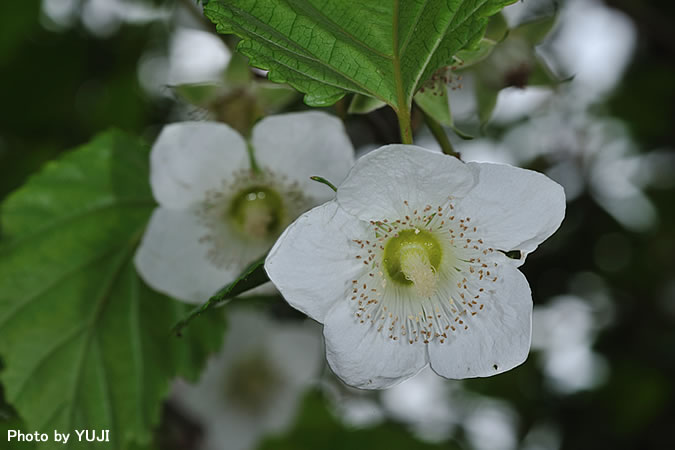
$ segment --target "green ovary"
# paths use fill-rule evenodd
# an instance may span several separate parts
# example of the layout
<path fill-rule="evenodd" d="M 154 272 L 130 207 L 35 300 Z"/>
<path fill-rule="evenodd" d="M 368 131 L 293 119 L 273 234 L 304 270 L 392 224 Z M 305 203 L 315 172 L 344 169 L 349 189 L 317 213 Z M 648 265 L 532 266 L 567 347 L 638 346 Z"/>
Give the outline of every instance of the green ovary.
<path fill-rule="evenodd" d="M 237 230 L 245 236 L 254 239 L 263 239 L 277 236 L 282 228 L 285 214 L 283 202 L 281 196 L 274 190 L 264 186 L 255 186 L 244 190 L 235 195 L 226 213 L 227 217 L 234 225 Z"/>
<path fill-rule="evenodd" d="M 398 232 L 397 236 L 391 238 L 386 242 L 383 257 L 383 263 L 387 276 L 396 283 L 401 285 L 413 287 L 421 297 L 429 298 L 435 292 L 437 277 L 437 272 L 442 259 L 442 248 L 435 236 L 430 232 L 418 229 L 411 229 Z"/>

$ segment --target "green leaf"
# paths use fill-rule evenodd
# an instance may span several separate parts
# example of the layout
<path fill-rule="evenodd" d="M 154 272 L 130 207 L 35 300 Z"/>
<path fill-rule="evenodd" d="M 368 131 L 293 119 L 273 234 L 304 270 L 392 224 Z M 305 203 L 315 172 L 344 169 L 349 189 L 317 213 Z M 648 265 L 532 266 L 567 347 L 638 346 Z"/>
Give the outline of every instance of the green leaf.
<path fill-rule="evenodd" d="M 444 83 L 439 86 L 429 89 L 420 90 L 415 96 L 415 104 L 426 114 L 431 117 L 440 124 L 446 126 L 452 126 L 453 124 L 447 92 L 447 87 Z"/>
<path fill-rule="evenodd" d="M 378 99 L 355 93 L 351 101 L 347 112 L 350 114 L 366 114 L 376 110 L 386 105 L 387 104 Z"/>
<path fill-rule="evenodd" d="M 476 83 L 475 92 L 477 104 L 478 115 L 481 127 L 485 126 L 490 119 L 495 108 L 498 99 L 499 89 L 493 89 L 479 83 Z"/>
<path fill-rule="evenodd" d="M 173 327 L 172 332 L 179 336 L 182 336 L 182 330 L 194 319 L 216 306 L 232 299 L 240 294 L 259 286 L 270 280 L 264 269 L 264 262 L 267 254 L 251 264 L 233 281 L 222 288 L 206 302 L 192 311 L 190 314 L 179 322 Z"/>
<path fill-rule="evenodd" d="M 9 430 L 20 430 L 22 433 L 26 434 L 30 432 L 25 425 L 25 424 L 15 417 L 5 417 L 0 414 L 0 441 L 4 442 L 8 442 L 8 434 Z M 18 441 L 17 438 L 13 438 L 10 445 L 12 450 L 28 450 L 36 448 L 36 443 L 32 442 Z M 48 434 L 51 440 L 53 437 L 53 431 L 49 429 Z"/>
<path fill-rule="evenodd" d="M 202 107 L 209 107 L 215 100 L 223 97 L 227 94 L 228 90 L 225 86 L 213 83 L 187 83 L 173 86 L 173 90 L 186 101 L 191 104 Z"/>
<path fill-rule="evenodd" d="M 448 90 L 446 84 L 440 84 L 439 86 L 428 89 L 420 90 L 415 96 L 415 103 L 425 114 L 439 124 L 449 128 L 462 139 L 467 140 L 473 139 L 473 136 L 458 129 L 454 123 L 451 112 L 448 97 Z"/>
<path fill-rule="evenodd" d="M 408 113 L 416 90 L 439 68 L 452 64 L 456 53 L 479 42 L 485 31 L 489 17 L 516 0 L 393 0 L 389 2 L 378 0 L 211 0 L 205 8 L 205 13 L 217 26 L 219 33 L 235 33 L 242 39 L 237 48 L 248 57 L 252 65 L 268 70 L 271 81 L 288 83 L 305 94 L 305 102 L 311 106 L 326 106 L 338 101 L 347 91 L 375 98 L 392 106 L 399 115 Z"/>
<path fill-rule="evenodd" d="M 486 31 L 485 37 L 498 42 L 504 39 L 509 32 L 509 26 L 503 13 L 499 13 L 491 17 Z"/>
<path fill-rule="evenodd" d="M 281 85 L 263 81 L 256 81 L 254 84 L 254 88 L 253 92 L 260 108 L 266 113 L 273 113 L 282 110 L 295 101 L 300 99 L 299 98 L 297 91 L 286 85 Z"/>
<path fill-rule="evenodd" d="M 137 275 L 131 259 L 155 204 L 148 183 L 148 147 L 141 142 L 120 132 L 108 132 L 50 164 L 2 204 L 2 225 L 5 238 L 0 244 L 0 350 L 5 366 L 0 375 L 8 402 L 14 406 L 29 430 L 109 429 L 112 443 L 106 448 L 126 448 L 131 441 L 149 442 L 151 429 L 158 421 L 161 402 L 174 375 L 195 378 L 208 353 L 216 350 L 221 340 L 222 326 L 205 322 L 182 340 L 170 338 L 170 326 L 187 312 L 189 307 L 150 290 Z M 62 448 L 62 443 L 42 443 L 40 448 Z"/>
<path fill-rule="evenodd" d="M 516 35 L 521 36 L 529 42 L 533 44 L 538 44 L 545 39 L 553 28 L 557 20 L 557 16 L 551 16 L 553 17 L 548 17 L 525 24 L 513 30 Z"/>
<path fill-rule="evenodd" d="M 19 2 L 5 1 L 0 3 L 0 15 L 3 19 L 0 28 L 0 67 L 8 63 L 13 55 L 20 50 L 22 45 L 40 33 L 39 23 L 37 19 L 40 15 L 40 3 L 31 1 L 25 2 Z M 9 67 L 3 67 L 3 71 L 9 69 Z"/>
<path fill-rule="evenodd" d="M 462 50 L 456 54 L 456 58 L 463 69 L 479 63 L 489 56 L 497 43 L 496 41 L 490 39 L 484 38 L 475 47 Z"/>
<path fill-rule="evenodd" d="M 533 86 L 555 87 L 571 80 L 571 78 L 563 79 L 559 78 L 542 58 L 537 55 L 535 55 L 533 59 L 533 64 L 528 81 L 528 85 Z"/>
<path fill-rule="evenodd" d="M 558 11 L 557 9 L 550 15 L 529 20 L 515 27 L 511 32 L 532 44 L 538 44 L 546 38 L 557 22 L 558 16 Z"/>
<path fill-rule="evenodd" d="M 251 82 L 253 75 L 248 64 L 248 60 L 240 53 L 236 52 L 232 54 L 224 73 L 224 80 L 228 86 L 234 86 L 247 85 Z"/>
<path fill-rule="evenodd" d="M 15 411 L 6 402 L 4 396 L 4 390 L 1 384 L 0 386 L 0 441 L 7 439 L 9 430 L 23 430 L 21 431 L 27 430 L 24 423 L 16 415 Z M 13 440 L 12 445 L 12 449 L 35 449 L 35 442 L 20 442 Z M 4 367 L 1 358 L 0 361 L 0 373 Z"/>

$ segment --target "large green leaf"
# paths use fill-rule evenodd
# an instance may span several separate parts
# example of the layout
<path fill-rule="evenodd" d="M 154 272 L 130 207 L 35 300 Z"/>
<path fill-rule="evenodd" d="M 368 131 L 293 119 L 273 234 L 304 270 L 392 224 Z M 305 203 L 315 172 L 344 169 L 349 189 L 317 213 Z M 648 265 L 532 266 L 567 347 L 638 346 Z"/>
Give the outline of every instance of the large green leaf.
<path fill-rule="evenodd" d="M 479 42 L 485 31 L 488 17 L 516 0 L 218 0 L 211 0 L 205 7 L 205 14 L 216 23 L 219 33 L 235 33 L 242 38 L 237 48 L 248 57 L 252 65 L 269 70 L 269 80 L 290 84 L 305 94 L 305 102 L 312 106 L 324 106 L 332 104 L 348 92 L 369 96 L 389 104 L 400 114 L 408 114 L 415 91 L 440 67 L 452 64 L 456 53 Z"/>
<path fill-rule="evenodd" d="M 148 183 L 148 148 L 143 143 L 120 132 L 109 132 L 47 166 L 2 204 L 3 239 L 0 243 L 0 350 L 5 366 L 0 375 L 8 402 L 14 406 L 29 430 L 42 430 L 109 429 L 112 442 L 106 448 L 126 448 L 131 441 L 148 442 L 151 427 L 157 423 L 162 399 L 166 395 L 171 378 L 179 374 L 192 379 L 196 376 L 208 353 L 215 350 L 221 341 L 221 327 L 207 320 L 188 332 L 182 340 L 170 336 L 170 327 L 189 310 L 186 306 L 152 291 L 137 276 L 132 261 L 133 254 L 155 204 Z M 50 442 L 39 448 L 61 448 L 62 444 Z"/>

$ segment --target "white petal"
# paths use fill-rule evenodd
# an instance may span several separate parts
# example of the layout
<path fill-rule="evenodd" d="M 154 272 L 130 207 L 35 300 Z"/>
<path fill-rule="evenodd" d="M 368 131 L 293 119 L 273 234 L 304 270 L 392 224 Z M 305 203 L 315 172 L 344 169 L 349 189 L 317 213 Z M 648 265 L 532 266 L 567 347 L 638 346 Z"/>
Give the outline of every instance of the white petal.
<path fill-rule="evenodd" d="M 471 217 L 472 223 L 478 224 L 480 236 L 492 246 L 501 250 L 521 250 L 523 257 L 534 249 L 557 230 L 561 223 L 565 213 L 565 200 L 564 191 L 561 186 L 544 175 L 534 171 L 498 164 L 471 162 L 467 164 L 475 173 L 478 181 L 475 187 L 458 205 L 458 213 Z"/>
<path fill-rule="evenodd" d="M 354 150 L 342 123 L 338 118 L 322 112 L 313 111 L 270 116 L 261 121 L 254 127 L 251 140 L 258 164 L 262 167 L 284 175 L 299 183 L 302 191 L 311 196 L 319 203 L 333 198 L 334 194 L 328 187 L 309 179 L 310 176 L 319 175 L 337 185 L 342 182 L 354 163 Z"/>
<path fill-rule="evenodd" d="M 422 344 L 410 344 L 406 342 L 390 340 L 384 332 L 377 333 L 375 325 L 367 323 L 359 323 L 352 305 L 346 297 L 341 301 L 328 313 L 324 326 L 324 335 L 326 343 L 326 355 L 328 363 L 337 376 L 351 386 L 366 389 L 381 389 L 393 386 L 413 376 L 428 364 L 427 351 Z"/>
<path fill-rule="evenodd" d="M 246 143 L 236 131 L 224 124 L 212 122 L 182 122 L 165 126 L 155 142 L 151 152 L 151 171 L 150 182 L 156 200 L 164 207 L 174 209 L 183 209 L 197 202 L 204 201 L 206 191 L 222 188 L 223 181 L 229 179 L 235 171 L 249 167 Z"/>
<path fill-rule="evenodd" d="M 443 205 L 449 197 L 462 198 L 474 185 L 474 174 L 464 163 L 455 158 L 415 146 L 394 144 L 382 147 L 359 159 L 343 184 L 339 186 L 337 197 L 339 203 L 348 212 L 366 220 L 378 220 L 395 216 L 404 217 L 403 201 L 408 201 L 413 208 L 423 208 L 427 205 L 434 207 Z"/>
<path fill-rule="evenodd" d="M 436 339 L 429 344 L 429 357 L 432 369 L 441 376 L 456 379 L 491 376 L 512 369 L 526 360 L 529 351 L 531 339 L 532 300 L 529 285 L 523 274 L 512 265 L 502 263 L 498 281 L 495 285 L 495 293 L 489 296 L 481 297 L 486 307 L 476 315 L 468 319 L 468 330 L 461 329 L 452 334 L 452 338 L 442 344 Z"/>
<path fill-rule="evenodd" d="M 199 241 L 208 231 L 198 223 L 196 215 L 188 211 L 174 211 L 159 207 L 154 211 L 134 259 L 137 270 L 144 281 L 156 290 L 189 303 L 203 303 L 220 288 L 235 277 L 237 273 L 216 268 L 207 258 L 208 246 Z"/>
<path fill-rule="evenodd" d="M 321 326 L 313 321 L 307 319 L 305 323 L 291 324 L 280 324 L 275 331 L 274 338 L 268 343 L 270 354 L 274 364 L 287 379 L 291 386 L 297 389 L 306 386 L 318 377 L 323 357 Z"/>
<path fill-rule="evenodd" d="M 353 239 L 358 239 L 363 236 L 367 225 L 344 212 L 334 200 L 313 209 L 301 216 L 285 230 L 270 252 L 265 263 L 265 268 L 270 278 L 289 304 L 316 320 L 323 323 L 325 316 L 335 303 L 344 300 L 351 286 L 351 282 L 362 269 L 363 264 L 353 256 Z"/>

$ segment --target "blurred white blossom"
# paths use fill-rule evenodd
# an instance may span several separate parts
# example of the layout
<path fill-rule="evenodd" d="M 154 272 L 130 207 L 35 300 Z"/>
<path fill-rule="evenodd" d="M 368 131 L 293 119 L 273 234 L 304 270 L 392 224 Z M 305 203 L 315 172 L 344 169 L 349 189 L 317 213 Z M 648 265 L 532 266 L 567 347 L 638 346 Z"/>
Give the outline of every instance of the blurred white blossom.
<path fill-rule="evenodd" d="M 171 399 L 182 411 L 204 427 L 204 437 L 200 448 L 207 450 L 251 450 L 264 434 L 280 432 L 293 423 L 302 394 L 312 383 L 316 382 L 321 366 L 321 336 L 317 326 L 309 321 L 299 324 L 285 324 L 253 310 L 230 310 L 228 312 L 228 326 L 222 351 L 210 359 L 197 384 L 193 385 L 180 380 L 174 384 Z"/>
<path fill-rule="evenodd" d="M 568 295 L 554 298 L 546 305 L 534 307 L 533 348 L 543 351 L 542 365 L 553 389 L 564 393 L 593 388 L 604 382 L 608 371 L 605 360 L 592 350 L 592 345 L 600 328 L 589 303 L 580 298 Z"/>
<path fill-rule="evenodd" d="M 353 163 L 353 149 L 340 120 L 325 113 L 307 112 L 272 116 L 262 120 L 253 129 L 250 145 L 235 131 L 225 124 L 213 122 L 182 122 L 166 126 L 152 147 L 150 178 L 153 194 L 160 206 L 155 210 L 135 257 L 135 263 L 139 273 L 150 286 L 175 298 L 194 303 L 204 302 L 218 289 L 235 278 L 249 264 L 269 250 L 284 228 L 303 212 L 332 198 L 335 194 L 325 186 L 310 180 L 310 176 L 320 174 L 337 183 L 343 180 Z M 251 156 L 255 158 L 258 167 L 253 166 Z"/>

